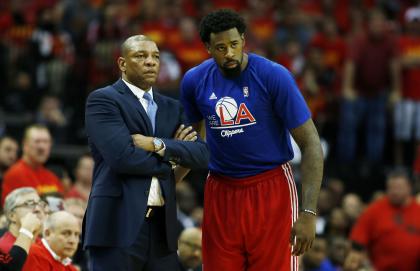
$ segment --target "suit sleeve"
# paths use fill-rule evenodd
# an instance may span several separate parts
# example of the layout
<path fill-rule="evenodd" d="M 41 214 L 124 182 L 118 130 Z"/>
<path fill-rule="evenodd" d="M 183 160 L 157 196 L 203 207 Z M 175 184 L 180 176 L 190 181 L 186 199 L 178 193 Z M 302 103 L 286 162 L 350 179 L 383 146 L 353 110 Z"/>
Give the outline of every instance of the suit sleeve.
<path fill-rule="evenodd" d="M 207 169 L 209 161 L 209 153 L 207 145 L 204 141 L 199 138 L 196 142 L 184 141 L 172 139 L 162 139 L 164 142 L 166 147 L 165 154 L 163 158 L 164 161 L 171 161 L 184 167 L 192 169 Z M 179 125 L 188 123 L 182 107 L 180 104 Z"/>
<path fill-rule="evenodd" d="M 160 176 L 169 174 L 171 169 L 170 165 L 152 154 L 134 146 L 129 130 L 123 119 L 117 104 L 112 98 L 98 91 L 94 91 L 88 98 L 86 106 L 85 120 L 86 124 L 86 130 L 90 140 L 100 152 L 106 162 L 115 172 L 126 174 L 137 174 L 151 176 Z"/>

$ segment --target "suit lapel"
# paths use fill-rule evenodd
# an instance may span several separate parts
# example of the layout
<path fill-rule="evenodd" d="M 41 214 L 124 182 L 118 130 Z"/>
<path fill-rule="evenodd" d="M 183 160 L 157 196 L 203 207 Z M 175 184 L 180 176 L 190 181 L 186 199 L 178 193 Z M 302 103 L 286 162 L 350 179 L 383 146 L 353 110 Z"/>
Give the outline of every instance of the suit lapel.
<path fill-rule="evenodd" d="M 158 107 L 157 114 L 156 112 L 155 129 L 155 134 L 157 135 L 162 134 L 161 128 L 162 130 L 164 127 L 164 125 L 162 125 L 164 122 L 165 121 L 164 102 L 161 95 L 156 91 L 154 89 L 153 94 L 154 100 Z"/>
<path fill-rule="evenodd" d="M 122 80 L 123 79 L 119 79 L 116 83 L 113 84 L 114 88 L 121 93 L 124 94 L 123 96 L 126 102 L 132 107 L 136 109 L 136 110 L 140 115 L 140 116 L 145 124 L 146 122 L 147 130 L 149 135 L 153 135 L 153 130 L 152 125 L 148 116 L 146 112 L 141 104 L 139 100 L 134 94 Z M 159 113 L 159 109 L 158 107 L 158 111 Z"/>

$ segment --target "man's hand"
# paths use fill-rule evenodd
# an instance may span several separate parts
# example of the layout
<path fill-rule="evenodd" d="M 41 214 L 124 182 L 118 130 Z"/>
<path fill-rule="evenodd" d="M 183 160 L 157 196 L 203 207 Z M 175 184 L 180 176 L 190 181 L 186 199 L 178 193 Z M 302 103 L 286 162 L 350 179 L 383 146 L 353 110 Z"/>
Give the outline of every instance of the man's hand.
<path fill-rule="evenodd" d="M 34 240 L 39 233 L 40 233 L 41 229 L 41 222 L 35 213 L 27 213 L 26 215 L 22 217 L 20 223 L 21 223 L 21 227 L 29 231 L 34 235 Z"/>
<path fill-rule="evenodd" d="M 175 139 L 185 141 L 196 141 L 198 137 L 197 136 L 197 132 L 193 130 L 192 126 L 185 127 L 185 125 L 183 124 L 181 124 L 175 133 L 174 138 Z"/>
<path fill-rule="evenodd" d="M 291 231 L 290 243 L 293 247 L 292 254 L 295 256 L 300 256 L 311 248 L 313 241 L 315 237 L 316 217 L 314 215 L 302 212 L 300 214 Z"/>
<path fill-rule="evenodd" d="M 175 133 L 174 138 L 174 139 L 184 141 L 195 141 L 198 139 L 197 134 L 197 132 L 193 130 L 192 126 L 185 127 L 185 125 L 181 124 Z M 189 168 L 185 168 L 181 166 L 177 165 L 174 170 L 175 179 L 176 183 L 178 183 L 183 180 L 185 176 L 189 173 L 190 169 Z"/>
<path fill-rule="evenodd" d="M 139 134 L 134 134 L 132 135 L 131 135 L 135 146 L 149 152 L 154 152 L 154 150 L 153 137 L 149 137 Z"/>

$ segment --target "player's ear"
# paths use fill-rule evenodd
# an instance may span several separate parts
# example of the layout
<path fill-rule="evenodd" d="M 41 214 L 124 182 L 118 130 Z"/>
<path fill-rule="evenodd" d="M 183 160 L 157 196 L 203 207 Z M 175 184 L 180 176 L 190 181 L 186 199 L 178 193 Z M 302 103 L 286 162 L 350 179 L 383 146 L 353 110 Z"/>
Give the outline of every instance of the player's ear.
<path fill-rule="evenodd" d="M 243 49 L 245 46 L 245 37 L 244 32 L 242 35 L 241 33 L 242 47 Z"/>
<path fill-rule="evenodd" d="M 209 55 L 210 53 L 211 55 L 210 47 L 210 43 L 206 42 L 205 45 L 206 49 Z"/>

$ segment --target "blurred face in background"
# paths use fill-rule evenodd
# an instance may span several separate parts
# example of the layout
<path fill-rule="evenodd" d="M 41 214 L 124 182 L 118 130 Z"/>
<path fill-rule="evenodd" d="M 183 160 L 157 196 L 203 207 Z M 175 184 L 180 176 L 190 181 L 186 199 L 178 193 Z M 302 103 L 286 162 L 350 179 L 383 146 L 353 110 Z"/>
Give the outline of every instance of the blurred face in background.
<path fill-rule="evenodd" d="M 179 239 L 178 244 L 178 254 L 181 262 L 184 267 L 188 269 L 190 268 L 193 269 L 201 265 L 202 261 L 202 256 L 201 252 L 202 246 L 201 244 L 202 240 L 202 234 L 200 229 L 196 228 L 188 228 L 182 232 Z"/>
<path fill-rule="evenodd" d="M 391 203 L 392 204 L 396 206 L 402 206 L 408 203 L 411 197 L 411 187 L 409 181 L 406 177 L 402 176 L 397 176 L 395 177 L 389 178 L 387 182 L 387 189 L 386 193 Z"/>
<path fill-rule="evenodd" d="M 0 142 L 0 169 L 7 168 L 11 166 L 12 164 L 16 162 L 18 153 L 18 143 L 13 139 L 8 137 L 4 137 Z"/>
<path fill-rule="evenodd" d="M 369 26 L 368 24 L 369 30 L 370 32 L 373 37 L 381 37 L 385 34 L 386 28 L 386 19 L 383 13 L 382 13 L 378 11 L 374 11 L 370 14 L 369 21 Z"/>
<path fill-rule="evenodd" d="M 48 159 L 49 158 L 52 144 L 51 136 L 48 130 L 44 128 L 33 127 L 28 130 L 25 136 L 23 144 L 23 159 L 28 163 L 33 166 L 39 166 L 45 164 Z"/>
<path fill-rule="evenodd" d="M 91 184 L 92 182 L 94 163 L 94 161 L 92 157 L 88 156 L 83 156 L 79 161 L 76 170 L 75 174 L 76 176 L 76 181 L 79 181 L 86 184 Z"/>
<path fill-rule="evenodd" d="M 334 237 L 329 247 L 329 257 L 331 261 L 334 265 L 343 266 L 345 260 L 347 255 L 350 250 L 351 246 L 349 240 L 346 239 L 342 237 Z"/>
<path fill-rule="evenodd" d="M 303 257 L 303 261 L 305 268 L 319 268 L 322 262 L 326 257 L 327 255 L 327 243 L 325 239 L 323 238 L 318 238 L 317 236 L 313 242 L 311 249 L 304 254 Z"/>

